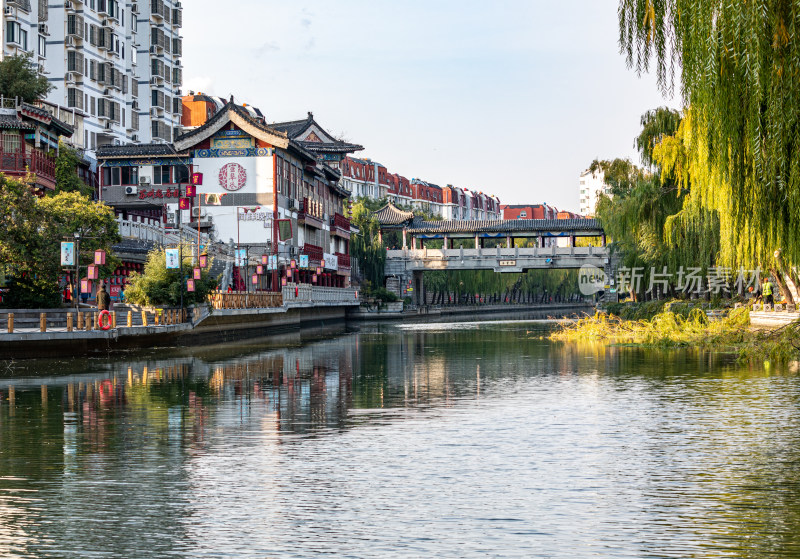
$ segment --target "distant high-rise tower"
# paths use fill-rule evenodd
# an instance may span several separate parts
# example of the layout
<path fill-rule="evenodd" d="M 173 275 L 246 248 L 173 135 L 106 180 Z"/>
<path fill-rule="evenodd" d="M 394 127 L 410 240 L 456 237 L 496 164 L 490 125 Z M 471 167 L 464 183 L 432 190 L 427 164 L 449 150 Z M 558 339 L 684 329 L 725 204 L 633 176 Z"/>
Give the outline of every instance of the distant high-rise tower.
<path fill-rule="evenodd" d="M 581 173 L 579 180 L 580 196 L 580 214 L 585 217 L 594 217 L 597 203 L 601 194 L 608 194 L 608 188 L 604 181 L 604 172 L 600 169 L 593 171 L 587 169 Z"/>
<path fill-rule="evenodd" d="M 175 127 L 180 127 L 182 70 L 182 39 L 179 34 L 182 23 L 182 3 L 172 0 L 67 0 L 54 4 L 44 0 L 6 0 L 3 4 L 2 44 L 4 56 L 30 52 L 39 69 L 54 87 L 46 101 L 81 112 L 85 115 L 84 138 L 73 138 L 73 143 L 85 148 L 91 157 L 98 145 L 173 141 Z"/>

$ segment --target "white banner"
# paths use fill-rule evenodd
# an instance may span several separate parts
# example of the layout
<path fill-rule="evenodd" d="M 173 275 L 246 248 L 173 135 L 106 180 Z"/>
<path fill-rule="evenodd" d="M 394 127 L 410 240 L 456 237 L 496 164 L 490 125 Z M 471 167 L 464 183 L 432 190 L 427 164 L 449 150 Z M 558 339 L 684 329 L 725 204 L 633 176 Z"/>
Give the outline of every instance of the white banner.
<path fill-rule="evenodd" d="M 74 251 L 75 242 L 61 242 L 61 266 L 75 266 Z"/>
<path fill-rule="evenodd" d="M 338 270 L 338 257 L 334 254 L 324 253 L 324 268 L 331 270 Z"/>

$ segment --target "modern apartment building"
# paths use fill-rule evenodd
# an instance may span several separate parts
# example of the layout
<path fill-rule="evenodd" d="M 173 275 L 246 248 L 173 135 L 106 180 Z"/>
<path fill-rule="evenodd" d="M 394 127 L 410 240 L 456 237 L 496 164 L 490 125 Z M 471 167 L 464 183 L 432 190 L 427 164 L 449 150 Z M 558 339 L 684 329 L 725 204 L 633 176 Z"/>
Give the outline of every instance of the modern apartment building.
<path fill-rule="evenodd" d="M 587 169 L 579 176 L 580 198 L 580 214 L 585 217 L 594 217 L 597 203 L 601 194 L 607 193 L 607 186 L 604 181 L 604 172 L 600 169 L 593 171 Z"/>
<path fill-rule="evenodd" d="M 84 115 L 83 138 L 72 138 L 74 144 L 85 148 L 91 158 L 98 146 L 130 143 L 171 142 L 180 126 L 182 69 L 181 3 L 174 0 L 68 0 L 51 4 L 44 0 L 4 0 L 3 8 L 2 44 L 4 56 L 30 52 L 39 69 L 54 87 L 45 100 L 53 105 L 71 109 Z"/>

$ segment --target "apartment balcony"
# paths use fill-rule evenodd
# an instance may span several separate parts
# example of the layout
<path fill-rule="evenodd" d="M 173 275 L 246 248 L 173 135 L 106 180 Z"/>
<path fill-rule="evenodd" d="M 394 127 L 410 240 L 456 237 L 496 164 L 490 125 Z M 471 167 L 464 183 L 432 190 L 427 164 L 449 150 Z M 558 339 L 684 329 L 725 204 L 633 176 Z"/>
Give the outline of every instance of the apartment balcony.
<path fill-rule="evenodd" d="M 24 179 L 29 172 L 36 175 L 35 184 L 51 189 L 55 189 L 55 160 L 47 154 L 36 149 L 29 149 L 24 152 L 8 152 L 0 151 L 0 172 L 10 177 Z"/>
<path fill-rule="evenodd" d="M 337 272 L 341 275 L 350 275 L 351 269 L 351 256 L 341 253 L 335 253 L 338 261 L 338 267 Z"/>
<path fill-rule="evenodd" d="M 322 229 L 323 225 L 323 215 L 321 211 L 320 206 L 317 202 L 308 198 L 304 198 L 299 212 L 298 213 L 298 223 L 318 229 Z"/>
<path fill-rule="evenodd" d="M 318 246 L 306 243 L 302 249 L 301 254 L 308 255 L 310 263 L 314 261 L 314 266 L 315 265 L 323 261 L 324 257 L 324 253 L 323 248 Z"/>
<path fill-rule="evenodd" d="M 350 220 L 349 220 L 340 214 L 336 213 L 331 219 L 331 234 L 346 239 L 350 239 Z"/>

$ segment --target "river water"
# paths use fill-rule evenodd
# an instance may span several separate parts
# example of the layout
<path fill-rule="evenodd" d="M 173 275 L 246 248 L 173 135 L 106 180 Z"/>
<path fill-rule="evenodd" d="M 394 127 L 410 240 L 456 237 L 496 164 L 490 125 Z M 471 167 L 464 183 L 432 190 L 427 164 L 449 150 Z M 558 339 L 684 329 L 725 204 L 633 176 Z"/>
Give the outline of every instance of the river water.
<path fill-rule="evenodd" d="M 0 557 L 705 557 L 800 557 L 800 380 L 795 369 L 738 367 L 729 356 L 692 351 L 664 351 L 555 344 L 542 339 L 547 327 L 538 321 L 486 321 L 365 326 L 358 331 L 322 331 L 237 345 L 163 349 L 90 359 L 0 362 Z"/>

